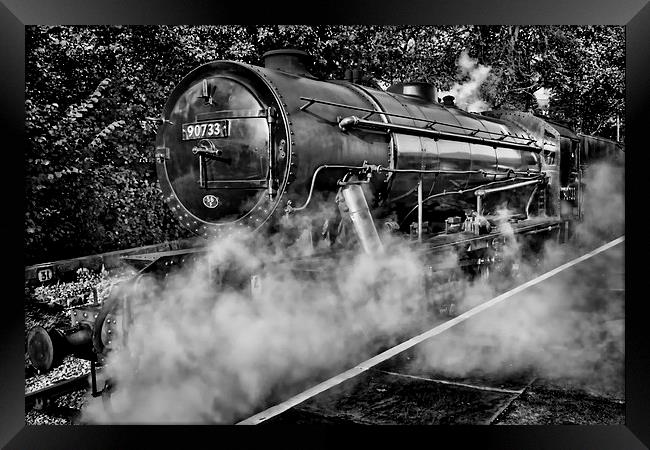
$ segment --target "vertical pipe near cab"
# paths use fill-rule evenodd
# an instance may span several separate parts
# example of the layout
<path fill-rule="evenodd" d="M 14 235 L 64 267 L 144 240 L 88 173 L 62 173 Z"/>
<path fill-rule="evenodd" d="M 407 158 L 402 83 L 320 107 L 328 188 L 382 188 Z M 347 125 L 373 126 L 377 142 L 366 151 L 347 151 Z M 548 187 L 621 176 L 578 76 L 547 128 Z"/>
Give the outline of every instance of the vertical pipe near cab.
<path fill-rule="evenodd" d="M 477 193 L 476 198 L 476 208 L 477 214 L 478 216 L 482 216 L 483 210 L 483 194 L 481 194 Z"/>
<path fill-rule="evenodd" d="M 383 251 L 383 245 L 380 239 L 369 209 L 364 193 L 360 185 L 356 184 L 347 184 L 341 191 L 356 233 L 365 252 L 370 254 Z"/>
<path fill-rule="evenodd" d="M 418 187 L 417 191 L 418 197 L 418 242 L 422 242 L 423 215 L 423 205 L 422 182 L 422 175 L 420 175 L 418 183 Z"/>

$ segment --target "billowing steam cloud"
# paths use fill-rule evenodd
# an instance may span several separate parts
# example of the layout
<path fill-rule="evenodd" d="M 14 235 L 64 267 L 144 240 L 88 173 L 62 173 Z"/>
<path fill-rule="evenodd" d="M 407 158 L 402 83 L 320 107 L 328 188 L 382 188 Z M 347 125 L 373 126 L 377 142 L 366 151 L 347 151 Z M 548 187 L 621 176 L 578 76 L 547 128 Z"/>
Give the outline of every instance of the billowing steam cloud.
<path fill-rule="evenodd" d="M 91 402 L 84 417 L 91 422 L 144 423 L 230 423 L 251 413 L 265 401 L 288 394 L 289 390 L 368 357 L 371 344 L 404 330 L 414 317 L 422 317 L 423 302 L 419 294 L 422 265 L 406 247 L 395 245 L 389 258 L 376 258 L 363 254 L 347 255 L 334 264 L 322 265 L 294 272 L 274 263 L 261 272 L 261 289 L 253 296 L 244 274 L 255 273 L 263 265 L 284 256 L 280 248 L 263 242 L 259 235 L 237 235 L 217 240 L 210 245 L 207 256 L 185 271 L 172 275 L 163 291 L 153 284 L 141 285 L 132 298 L 138 306 L 126 346 L 112 353 L 107 370 L 118 382 L 108 410 L 99 402 Z M 208 267 L 220 267 L 229 283 L 215 290 Z M 239 278 L 244 280 L 242 287 L 235 287 Z"/>
<path fill-rule="evenodd" d="M 538 376 L 569 383 L 621 398 L 623 387 L 624 328 L 624 299 L 620 291 L 624 285 L 624 247 L 620 245 L 590 262 L 584 263 L 518 295 L 516 302 L 506 302 L 472 319 L 418 348 L 412 371 L 453 377 L 494 376 L 531 371 Z M 622 168 L 600 163 L 589 167 L 586 178 L 584 221 L 576 230 L 576 239 L 571 246 L 559 246 L 550 240 L 535 260 L 521 260 L 518 246 L 512 239 L 507 256 L 514 264 L 515 270 L 511 273 L 517 284 L 531 278 L 534 272 L 553 268 L 597 245 L 624 234 L 624 173 Z M 502 292 L 494 286 L 503 285 L 498 273 L 489 283 L 481 279 L 466 284 L 458 294 L 459 308 L 465 310 Z"/>
<path fill-rule="evenodd" d="M 447 95 L 451 95 L 455 97 L 455 103 L 459 108 L 469 112 L 481 112 L 490 109 L 490 105 L 480 97 L 480 88 L 489 76 L 491 68 L 478 63 L 478 60 L 470 58 L 467 51 L 463 51 L 457 61 L 460 78 L 467 80 L 463 82 L 456 82 L 449 91 L 441 92 L 437 95 L 442 98 Z"/>
<path fill-rule="evenodd" d="M 614 165 L 601 162 L 590 166 L 584 179 L 587 189 L 584 201 L 584 219 L 577 231 L 580 236 L 580 241 L 591 244 L 613 235 L 618 236 L 624 234 L 625 224 L 625 198 L 624 194 L 625 184 L 624 167 L 620 165 Z"/>
<path fill-rule="evenodd" d="M 286 246 L 277 235 L 271 239 L 255 233 L 226 236 L 211 243 L 204 258 L 169 277 L 165 288 L 146 280 L 131 293 L 135 320 L 124 345 L 111 353 L 106 371 L 118 383 L 108 405 L 91 398 L 82 418 L 91 423 L 232 423 L 374 355 L 379 347 L 413 335 L 413 331 L 431 327 L 435 306 L 422 290 L 424 264 L 411 247 L 395 237 L 383 236 L 388 250 L 380 257 L 345 251 L 336 261 L 314 263 L 300 262 L 301 249 Z M 586 376 L 595 372 L 609 381 L 619 381 L 622 368 L 622 322 L 609 320 L 620 312 L 621 302 L 592 304 L 594 280 L 622 270 L 620 258 L 602 262 L 595 272 L 576 271 L 530 292 L 524 301 L 504 304 L 444 333 L 420 348 L 416 361 L 420 369 L 461 376 L 478 371 L 495 374 L 530 366 L 544 376 Z M 622 173 L 602 165 L 591 172 L 585 225 L 578 233 L 588 242 L 622 230 Z M 504 283 L 519 283 L 541 268 L 522 260 L 520 247 L 511 232 L 506 254 L 513 268 L 514 277 L 496 277 L 490 282 L 461 280 L 454 295 L 461 311 L 490 298 L 502 290 Z M 564 248 L 547 245 L 540 266 L 551 267 L 570 256 Z M 259 288 L 250 289 L 250 274 L 258 274 Z M 295 271 L 280 263 L 282 259 L 292 261 Z"/>

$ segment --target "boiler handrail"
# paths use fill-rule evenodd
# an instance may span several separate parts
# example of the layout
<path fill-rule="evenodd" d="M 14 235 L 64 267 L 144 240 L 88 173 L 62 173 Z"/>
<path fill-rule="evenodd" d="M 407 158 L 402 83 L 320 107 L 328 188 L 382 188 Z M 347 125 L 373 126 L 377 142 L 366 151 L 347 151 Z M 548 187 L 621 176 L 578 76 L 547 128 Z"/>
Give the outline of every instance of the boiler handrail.
<path fill-rule="evenodd" d="M 375 114 L 385 115 L 385 116 L 408 119 L 428 123 L 427 127 L 438 125 L 452 127 L 473 132 L 473 134 L 482 133 L 492 135 L 503 136 L 521 140 L 531 143 L 536 141 L 536 139 L 523 137 L 514 135 L 504 135 L 506 134 L 475 128 L 471 128 L 460 125 L 447 123 L 429 119 L 421 118 L 400 114 L 387 112 L 379 110 L 361 107 L 334 102 L 313 98 L 300 96 L 300 99 L 308 102 L 301 106 L 299 110 L 304 111 L 315 103 L 360 111 L 369 113 L 362 118 L 366 119 Z"/>
<path fill-rule="evenodd" d="M 339 121 L 339 127 L 344 131 L 350 128 L 355 128 L 388 132 L 396 132 L 410 135 L 461 142 L 480 144 L 496 148 L 501 147 L 532 152 L 539 152 L 542 148 L 519 143 L 506 141 L 504 139 L 513 136 L 503 135 L 502 139 L 491 139 L 475 136 L 434 130 L 426 128 L 388 123 L 362 119 L 355 116 L 349 116 Z"/>

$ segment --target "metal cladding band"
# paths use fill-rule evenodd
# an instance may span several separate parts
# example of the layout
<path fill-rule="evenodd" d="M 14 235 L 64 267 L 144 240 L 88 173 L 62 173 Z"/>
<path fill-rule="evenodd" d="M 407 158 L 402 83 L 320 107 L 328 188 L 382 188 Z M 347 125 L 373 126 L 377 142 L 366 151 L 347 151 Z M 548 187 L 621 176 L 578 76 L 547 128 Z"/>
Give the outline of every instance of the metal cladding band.
<path fill-rule="evenodd" d="M 405 125 L 390 124 L 369 120 L 361 119 L 355 116 L 350 116 L 342 119 L 339 123 L 339 127 L 343 130 L 354 128 L 384 131 L 387 132 L 396 132 L 415 136 L 428 137 L 453 141 L 480 144 L 495 147 L 500 147 L 533 152 L 539 152 L 540 148 L 528 145 L 497 139 L 491 139 L 470 135 L 438 131 L 432 129 Z M 507 135 L 503 135 L 503 139 L 511 137 Z"/>
<path fill-rule="evenodd" d="M 443 332 L 481 312 L 537 284 L 554 276 L 563 271 L 619 244 L 625 241 L 625 235 L 616 239 L 581 256 L 535 278 L 517 287 L 479 305 L 448 321 L 383 352 L 376 356 L 293 397 L 282 403 L 265 410 L 237 423 L 237 425 L 256 425 L 274 417 L 303 402 L 356 376 L 410 348 Z"/>

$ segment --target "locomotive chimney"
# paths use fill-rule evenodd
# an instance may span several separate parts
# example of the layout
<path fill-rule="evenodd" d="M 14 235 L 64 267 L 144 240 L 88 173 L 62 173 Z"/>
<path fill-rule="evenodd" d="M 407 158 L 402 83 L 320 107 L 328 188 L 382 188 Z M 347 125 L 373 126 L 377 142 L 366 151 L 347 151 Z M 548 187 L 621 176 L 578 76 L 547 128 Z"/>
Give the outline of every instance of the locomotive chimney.
<path fill-rule="evenodd" d="M 425 82 L 405 82 L 403 83 L 397 83 L 389 87 L 387 90 L 389 92 L 417 97 L 421 99 L 432 103 L 436 103 L 437 93 L 436 87 L 433 84 Z"/>
<path fill-rule="evenodd" d="M 356 84 L 362 82 L 364 74 L 363 70 L 359 69 L 353 69 L 352 72 L 352 82 Z"/>
<path fill-rule="evenodd" d="M 454 99 L 455 101 L 455 97 L 450 95 L 447 95 L 443 97 L 443 105 L 447 107 L 453 107 L 455 106 Z"/>
<path fill-rule="evenodd" d="M 282 71 L 298 75 L 311 75 L 306 67 L 310 59 L 310 55 L 304 51 L 293 49 L 280 49 L 269 51 L 263 54 L 264 66 L 266 68 Z"/>

